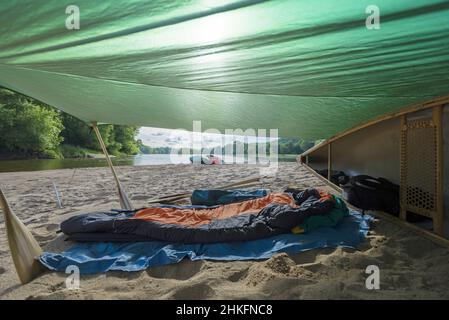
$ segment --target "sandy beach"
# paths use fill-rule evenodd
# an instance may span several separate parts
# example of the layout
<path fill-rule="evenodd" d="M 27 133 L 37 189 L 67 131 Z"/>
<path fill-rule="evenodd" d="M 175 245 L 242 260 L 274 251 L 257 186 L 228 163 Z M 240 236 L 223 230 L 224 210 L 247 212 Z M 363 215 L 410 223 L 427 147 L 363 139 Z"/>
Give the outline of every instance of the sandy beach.
<path fill-rule="evenodd" d="M 381 219 L 374 224 L 366 241 L 356 250 L 339 248 L 315 250 L 293 255 L 279 254 L 265 261 L 214 262 L 210 261 L 183 261 L 179 264 L 149 269 L 138 272 L 110 272 L 98 275 L 82 276 L 79 290 L 68 290 L 65 286 L 66 274 L 47 271 L 28 285 L 20 285 L 12 263 L 7 242 L 3 215 L 0 215 L 0 299 L 340 299 L 449 299 L 449 250 L 433 243 L 404 228 Z M 51 248 L 58 236 L 59 223 L 77 212 L 120 207 L 109 168 L 88 168 L 32 172 L 0 173 L 0 183 L 14 211 L 30 229 L 42 246 Z M 258 167 L 245 165 L 204 166 L 182 165 L 164 165 L 164 166 L 118 167 L 119 175 L 136 207 L 144 207 L 147 201 L 160 195 L 189 191 L 195 188 L 210 188 L 255 176 L 260 172 Z M 276 191 L 281 191 L 290 184 L 299 187 L 326 187 L 320 180 L 296 163 L 281 163 L 275 177 L 264 178 L 260 186 Z M 367 290 L 365 286 L 365 268 L 369 265 L 377 265 L 380 269 L 380 290 Z M 62 197 L 63 209 L 57 208 L 52 182 L 58 186 Z"/>

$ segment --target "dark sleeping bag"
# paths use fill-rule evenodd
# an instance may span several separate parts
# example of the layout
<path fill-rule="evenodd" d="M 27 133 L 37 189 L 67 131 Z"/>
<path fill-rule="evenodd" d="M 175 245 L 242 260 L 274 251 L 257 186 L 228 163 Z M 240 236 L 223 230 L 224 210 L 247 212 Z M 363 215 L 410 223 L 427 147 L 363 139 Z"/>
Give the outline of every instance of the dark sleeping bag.
<path fill-rule="evenodd" d="M 292 228 L 301 224 L 307 217 L 328 214 L 334 208 L 335 200 L 330 196 L 315 189 L 307 189 L 301 192 L 292 192 L 291 195 L 296 203 L 297 207 L 282 204 L 272 203 L 256 212 L 242 214 L 222 219 L 213 220 L 209 223 L 193 227 L 181 224 L 167 223 L 137 219 L 133 218 L 137 211 L 105 212 L 99 212 L 84 214 L 72 217 L 62 223 L 61 228 L 62 232 L 69 236 L 69 240 L 80 241 L 149 241 L 153 240 L 184 243 L 207 243 L 254 240 L 268 237 L 284 233 L 290 233 Z"/>

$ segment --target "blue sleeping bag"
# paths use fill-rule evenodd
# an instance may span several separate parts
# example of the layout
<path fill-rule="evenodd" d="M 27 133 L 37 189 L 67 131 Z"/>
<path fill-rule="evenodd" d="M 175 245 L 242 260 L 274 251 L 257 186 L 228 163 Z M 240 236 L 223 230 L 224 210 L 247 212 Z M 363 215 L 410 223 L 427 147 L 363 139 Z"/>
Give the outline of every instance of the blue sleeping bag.
<path fill-rule="evenodd" d="M 259 198 L 266 196 L 270 191 L 266 189 L 258 189 L 253 191 L 245 190 L 230 190 L 208 189 L 198 189 L 194 190 L 191 196 L 191 201 L 192 205 L 203 205 L 207 206 L 224 205 L 237 202 Z"/>

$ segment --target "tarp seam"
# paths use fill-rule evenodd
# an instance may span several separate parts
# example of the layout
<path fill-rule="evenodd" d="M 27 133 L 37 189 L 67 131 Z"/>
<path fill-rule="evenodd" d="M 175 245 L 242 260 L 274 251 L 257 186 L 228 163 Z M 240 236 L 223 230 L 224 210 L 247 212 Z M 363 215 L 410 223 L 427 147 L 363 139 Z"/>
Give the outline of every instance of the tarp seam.
<path fill-rule="evenodd" d="M 150 87 L 156 87 L 169 89 L 184 90 L 188 91 L 211 92 L 224 93 L 237 94 L 252 95 L 267 96 L 290 97 L 295 97 L 302 98 L 300 97 L 323 98 L 327 98 L 331 99 L 336 98 L 364 98 L 371 99 L 394 98 L 401 98 L 420 99 L 435 98 L 435 95 L 409 96 L 411 95 L 403 96 L 386 96 L 388 95 L 377 96 L 379 95 L 373 96 L 366 95 L 362 96 L 352 96 L 344 95 L 346 96 L 306 95 L 291 95 L 283 94 L 261 93 L 256 93 L 235 91 L 204 89 L 186 88 L 173 86 L 169 86 L 149 84 L 126 81 L 122 81 L 114 79 L 93 77 L 91 76 L 85 76 L 67 73 L 63 73 L 52 71 L 43 70 L 23 67 L 19 66 L 14 66 L 0 63 L 0 66 L 5 66 L 5 67 L 45 73 L 71 77 L 88 79 L 95 80 L 113 82 L 128 85 L 132 85 Z"/>

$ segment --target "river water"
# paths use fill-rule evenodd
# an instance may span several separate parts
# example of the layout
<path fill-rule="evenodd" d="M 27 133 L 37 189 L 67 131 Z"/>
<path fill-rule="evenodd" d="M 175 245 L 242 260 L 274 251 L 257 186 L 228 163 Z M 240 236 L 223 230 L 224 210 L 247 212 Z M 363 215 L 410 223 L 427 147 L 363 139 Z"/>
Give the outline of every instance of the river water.
<path fill-rule="evenodd" d="M 107 167 L 106 159 L 81 158 L 83 159 L 43 159 L 21 160 L 0 160 L 0 172 L 34 171 L 58 169 L 80 168 L 93 167 Z M 132 166 L 155 165 L 180 164 L 190 164 L 189 156 L 185 155 L 153 154 L 150 155 L 141 155 L 122 157 L 112 158 L 114 165 L 121 166 L 128 165 Z M 295 161 L 295 155 L 286 155 L 284 156 L 279 156 L 279 162 L 288 162 Z M 230 159 L 224 158 L 225 163 L 233 163 L 235 159 Z M 240 158 L 242 162 L 244 161 Z"/>

